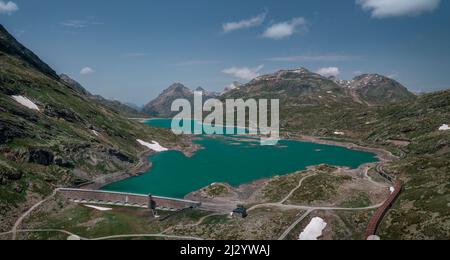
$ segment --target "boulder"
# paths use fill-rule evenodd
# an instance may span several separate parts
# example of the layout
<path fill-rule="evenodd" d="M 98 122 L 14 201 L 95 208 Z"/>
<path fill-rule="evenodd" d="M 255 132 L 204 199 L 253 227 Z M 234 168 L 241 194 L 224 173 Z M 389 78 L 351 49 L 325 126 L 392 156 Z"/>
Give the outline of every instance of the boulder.
<path fill-rule="evenodd" d="M 53 152 L 42 149 L 34 149 L 29 152 L 29 162 L 41 165 L 48 166 L 54 163 L 54 157 Z"/>
<path fill-rule="evenodd" d="M 10 181 L 16 181 L 21 179 L 23 175 L 23 172 L 17 169 L 16 169 L 9 167 L 0 164 L 0 185 L 2 185 L 6 184 Z"/>

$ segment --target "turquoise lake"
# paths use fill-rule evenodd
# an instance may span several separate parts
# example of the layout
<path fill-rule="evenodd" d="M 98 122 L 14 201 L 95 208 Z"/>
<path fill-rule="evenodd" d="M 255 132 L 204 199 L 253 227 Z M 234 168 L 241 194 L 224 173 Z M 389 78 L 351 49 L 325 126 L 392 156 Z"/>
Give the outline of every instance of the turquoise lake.
<path fill-rule="evenodd" d="M 201 136 L 194 142 L 205 148 L 195 153 L 193 157 L 189 158 L 176 151 L 161 152 L 149 158 L 154 165 L 147 173 L 108 185 L 102 190 L 143 194 L 182 198 L 192 192 L 217 182 L 227 183 L 233 186 L 237 186 L 261 179 L 293 173 L 300 170 L 304 170 L 309 166 L 324 164 L 356 168 L 363 164 L 378 161 L 375 154 L 347 149 L 342 147 L 318 144 L 306 142 L 281 140 L 276 146 L 261 146 L 259 140 L 249 137 L 245 138 L 233 136 Z M 147 124 L 158 127 L 170 128 L 171 123 L 170 119 L 157 119 L 146 122 Z"/>

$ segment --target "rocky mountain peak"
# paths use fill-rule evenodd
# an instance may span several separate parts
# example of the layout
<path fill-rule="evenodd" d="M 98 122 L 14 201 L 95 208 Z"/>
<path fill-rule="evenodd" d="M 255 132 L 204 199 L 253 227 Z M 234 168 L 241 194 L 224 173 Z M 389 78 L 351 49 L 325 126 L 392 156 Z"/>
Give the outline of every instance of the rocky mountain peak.
<path fill-rule="evenodd" d="M 180 83 L 176 83 L 172 84 L 167 90 L 166 88 L 166 92 L 177 91 L 184 91 L 188 90 L 189 92 L 189 89 L 182 84 Z"/>

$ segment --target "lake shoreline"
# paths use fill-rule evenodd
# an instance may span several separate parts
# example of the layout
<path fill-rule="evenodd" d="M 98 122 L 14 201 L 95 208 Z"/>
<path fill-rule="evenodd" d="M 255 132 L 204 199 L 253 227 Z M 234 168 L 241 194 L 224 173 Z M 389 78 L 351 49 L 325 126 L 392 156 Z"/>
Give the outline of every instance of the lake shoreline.
<path fill-rule="evenodd" d="M 283 140 L 299 141 L 315 143 L 318 144 L 336 146 L 358 151 L 367 152 L 371 153 L 376 154 L 381 163 L 385 163 L 394 161 L 400 158 L 394 155 L 390 151 L 380 148 L 359 145 L 348 141 L 329 140 L 318 137 L 303 135 L 298 135 L 300 136 L 289 137 Z"/>
<path fill-rule="evenodd" d="M 360 165 L 356 170 L 361 171 L 368 167 L 372 167 L 378 164 L 383 164 L 398 159 L 398 158 L 388 151 L 381 148 L 366 147 L 349 142 L 343 142 L 323 139 L 318 137 L 300 135 L 298 136 L 290 136 L 287 138 L 283 138 L 283 140 L 290 141 L 308 142 L 316 144 L 336 146 L 352 150 L 371 153 L 375 154 L 379 162 L 368 163 Z M 100 186 L 94 187 L 96 189 L 101 189 L 110 184 L 145 174 L 150 172 L 153 166 L 151 162 L 151 157 L 157 153 L 149 151 L 141 156 L 140 163 L 141 161 L 141 166 L 107 181 Z M 193 135 L 191 136 L 184 136 L 186 141 L 191 145 L 187 147 L 178 144 L 176 147 L 170 147 L 170 150 L 182 152 L 187 157 L 192 157 L 195 153 L 204 147 L 194 143 L 194 141 L 198 136 Z M 248 188 L 261 183 L 261 182 L 268 181 L 273 178 L 261 178 L 253 181 L 249 183 L 245 183 L 235 188 L 240 189 L 246 187 Z M 189 197 L 190 194 L 200 191 L 200 189 L 187 194 L 184 198 Z M 338 167 L 344 169 L 350 169 L 347 167 Z M 309 167 L 315 167 L 313 165 Z M 92 189 L 92 186 L 88 187 Z M 86 186 L 81 188 L 87 188 Z"/>

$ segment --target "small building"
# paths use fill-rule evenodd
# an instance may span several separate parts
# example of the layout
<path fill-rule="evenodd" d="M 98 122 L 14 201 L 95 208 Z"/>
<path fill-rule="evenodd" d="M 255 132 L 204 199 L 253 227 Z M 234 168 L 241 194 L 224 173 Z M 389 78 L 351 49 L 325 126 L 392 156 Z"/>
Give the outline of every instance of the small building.
<path fill-rule="evenodd" d="M 232 217 L 245 218 L 248 216 L 247 209 L 243 206 L 238 206 L 231 214 Z"/>

